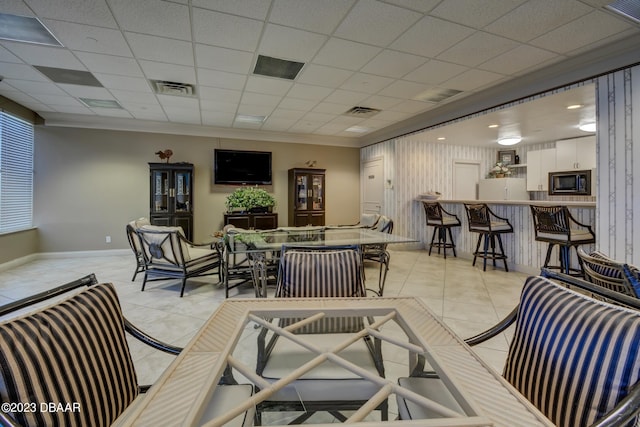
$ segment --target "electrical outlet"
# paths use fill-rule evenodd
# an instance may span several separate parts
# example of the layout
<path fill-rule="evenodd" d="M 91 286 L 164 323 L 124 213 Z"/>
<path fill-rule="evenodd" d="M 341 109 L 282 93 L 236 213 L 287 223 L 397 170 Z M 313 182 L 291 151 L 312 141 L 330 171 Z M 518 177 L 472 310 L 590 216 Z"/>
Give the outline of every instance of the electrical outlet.
<path fill-rule="evenodd" d="M 111 236 L 106 236 L 105 239 L 106 243 L 111 243 Z"/>

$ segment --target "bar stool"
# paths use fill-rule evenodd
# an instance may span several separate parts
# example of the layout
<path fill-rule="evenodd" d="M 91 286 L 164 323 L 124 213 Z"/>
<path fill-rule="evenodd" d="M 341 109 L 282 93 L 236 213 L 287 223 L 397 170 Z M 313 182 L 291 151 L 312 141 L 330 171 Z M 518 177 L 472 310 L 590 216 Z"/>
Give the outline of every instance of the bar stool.
<path fill-rule="evenodd" d="M 573 275 L 582 276 L 582 269 L 574 268 L 571 267 L 571 247 L 575 248 L 577 254 L 578 245 L 587 244 L 594 244 L 597 238 L 590 225 L 583 224 L 574 219 L 569 211 L 567 206 L 538 206 L 530 205 L 531 209 L 536 241 L 547 242 L 548 246 L 544 265 L 543 268 L 558 269 L 563 273 L 569 275 L 573 271 Z M 559 245 L 559 258 L 560 266 L 550 266 L 549 262 L 554 245 Z"/>
<path fill-rule="evenodd" d="M 466 210 L 470 232 L 480 233 L 474 254 L 473 265 L 475 266 L 477 256 L 483 259 L 483 271 L 486 271 L 486 265 L 487 259 L 491 259 L 495 268 L 497 259 L 503 260 L 505 271 L 509 272 L 506 261 L 507 257 L 504 252 L 503 244 L 501 238 L 501 233 L 513 233 L 513 228 L 508 219 L 498 216 L 490 210 L 487 204 L 464 204 Z M 496 252 L 495 241 L 497 240 L 499 246 L 500 252 Z M 484 242 L 483 251 L 478 250 L 484 238 Z M 488 250 L 490 245 L 491 251 Z"/>
<path fill-rule="evenodd" d="M 429 248 L 429 257 L 434 246 L 438 248 L 438 255 L 442 247 L 444 254 L 445 260 L 447 256 L 447 248 L 452 248 L 454 257 L 457 257 L 454 243 L 451 231 L 451 227 L 458 227 L 462 224 L 457 216 L 443 209 L 439 202 L 432 202 L 422 201 L 426 216 L 426 226 L 434 226 L 431 242 Z M 438 241 L 434 242 L 437 233 Z M 449 237 L 449 242 L 447 242 L 447 233 Z"/>

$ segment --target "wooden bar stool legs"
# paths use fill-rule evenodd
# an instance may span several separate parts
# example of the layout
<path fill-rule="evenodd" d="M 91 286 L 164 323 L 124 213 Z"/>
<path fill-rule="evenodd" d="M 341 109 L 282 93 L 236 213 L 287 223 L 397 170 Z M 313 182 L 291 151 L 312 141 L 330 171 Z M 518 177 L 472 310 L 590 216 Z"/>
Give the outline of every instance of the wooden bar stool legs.
<path fill-rule="evenodd" d="M 499 233 L 480 233 L 477 244 L 472 265 L 474 266 L 478 257 L 483 258 L 483 271 L 486 271 L 487 259 L 491 259 L 494 267 L 497 267 L 496 260 L 503 260 L 505 271 L 509 272 L 506 260 L 507 258 L 504 252 L 503 244 Z M 484 239 L 483 251 L 480 251 L 480 246 Z M 498 243 L 499 252 L 496 252 L 496 240 Z"/>
<path fill-rule="evenodd" d="M 444 256 L 445 260 L 447 256 L 447 249 L 451 248 L 453 252 L 453 256 L 457 257 L 454 240 L 452 236 L 451 227 L 447 226 L 434 226 L 431 242 L 429 248 L 429 255 L 430 257 L 433 247 L 438 247 L 438 254 L 440 254 L 440 250 L 443 249 Z M 437 243 L 435 240 L 437 235 L 438 237 Z"/>
<path fill-rule="evenodd" d="M 478 241 L 474 253 L 473 266 L 475 266 L 478 257 L 483 258 L 483 271 L 486 271 L 487 258 L 491 260 L 494 267 L 498 266 L 496 260 L 503 260 L 505 271 L 508 272 L 507 260 L 507 256 L 504 251 L 501 234 L 506 233 L 513 233 L 513 228 L 508 219 L 499 216 L 492 212 L 486 204 L 465 204 L 465 208 L 467 216 L 470 232 L 479 233 Z M 496 241 L 497 241 L 499 252 L 496 249 Z M 479 250 L 482 243 L 483 249 Z"/>

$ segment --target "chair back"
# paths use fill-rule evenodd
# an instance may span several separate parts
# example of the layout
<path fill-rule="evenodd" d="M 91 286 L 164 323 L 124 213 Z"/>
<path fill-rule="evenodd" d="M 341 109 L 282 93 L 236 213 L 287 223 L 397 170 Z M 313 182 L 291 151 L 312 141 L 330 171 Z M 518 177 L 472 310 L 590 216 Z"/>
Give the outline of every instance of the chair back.
<path fill-rule="evenodd" d="M 561 235 L 566 236 L 568 240 L 570 233 L 570 223 L 567 206 L 538 206 L 530 205 L 536 238 L 548 238 L 557 239 Z"/>
<path fill-rule="evenodd" d="M 476 229 L 490 229 L 491 225 L 491 219 L 489 207 L 485 204 L 464 204 L 467 215 L 469 230 Z"/>
<path fill-rule="evenodd" d="M 583 272 L 586 280 L 590 282 L 621 293 L 638 298 L 640 297 L 640 278 L 639 271 L 636 267 L 627 265 L 616 261 L 597 251 L 592 252 L 588 254 L 580 247 L 578 247 L 578 256 L 581 262 Z"/>
<path fill-rule="evenodd" d="M 137 378 L 125 336 L 124 320 L 114 287 L 110 284 L 97 284 L 45 308 L 0 324 L 0 401 L 5 402 L 37 402 L 37 410 L 10 414 L 23 426 L 61 425 L 96 426 L 109 426 L 131 404 L 138 394 Z M 40 405 L 47 402 L 72 405 L 68 411 L 42 411 Z"/>
<path fill-rule="evenodd" d="M 569 427 L 590 425 L 600 419 L 628 394 L 640 375 L 640 311 L 599 301 L 554 283 L 544 277 L 530 277 L 524 285 L 517 314 L 514 336 L 509 349 L 503 375 L 513 386 L 539 409 L 556 425 Z"/>
<path fill-rule="evenodd" d="M 425 211 L 427 224 L 432 223 L 439 224 L 443 224 L 442 206 L 437 202 L 430 202 L 422 201 L 423 206 Z"/>
<path fill-rule="evenodd" d="M 126 226 L 126 231 L 129 244 L 132 250 L 136 256 L 142 257 L 142 244 L 139 237 L 136 232 L 139 228 L 146 225 L 150 225 L 149 219 L 144 217 L 136 220 L 130 221 Z"/>
<path fill-rule="evenodd" d="M 144 259 L 147 266 L 159 264 L 182 267 L 190 258 L 188 244 L 181 227 L 171 227 L 146 225 L 139 228 L 137 231 L 142 247 Z"/>
<path fill-rule="evenodd" d="M 390 234 L 393 232 L 393 228 L 394 224 L 392 219 L 384 215 L 381 215 L 379 219 L 374 228 L 374 230 L 385 233 Z"/>
<path fill-rule="evenodd" d="M 300 297 L 362 297 L 366 295 L 362 274 L 362 256 L 358 246 L 329 247 L 292 247 L 283 246 L 279 265 L 277 285 L 275 296 L 283 298 Z"/>
<path fill-rule="evenodd" d="M 380 218 L 380 215 L 376 213 L 362 213 L 358 225 L 362 227 L 368 228 L 372 228 L 376 226 Z"/>

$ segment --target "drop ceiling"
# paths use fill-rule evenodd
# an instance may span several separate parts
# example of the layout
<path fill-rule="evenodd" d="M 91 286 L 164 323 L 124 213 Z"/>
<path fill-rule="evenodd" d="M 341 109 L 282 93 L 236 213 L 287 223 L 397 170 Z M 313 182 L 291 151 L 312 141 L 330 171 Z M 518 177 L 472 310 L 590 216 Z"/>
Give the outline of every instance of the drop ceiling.
<path fill-rule="evenodd" d="M 618 42 L 626 46 L 638 46 L 640 26 L 603 8 L 609 1 L 597 0 L 310 0 L 4 0 L 0 5 L 0 13 L 38 18 L 64 47 L 55 47 L 0 39 L 0 94 L 40 114 L 47 125 L 104 128 L 203 135 L 219 137 L 360 146 L 392 131 L 397 133 L 429 122 L 428 118 L 478 97 L 563 64 L 579 64 L 578 58 L 597 57 L 602 48 Z M 517 118 L 525 142 L 559 135 L 563 112 L 549 116 L 550 105 L 541 102 L 539 109 L 533 103 L 525 113 L 502 111 L 500 117 L 485 117 L 506 126 L 510 115 Z M 258 75 L 253 72 L 259 55 L 305 64 L 293 80 Z M 87 72 L 99 82 L 99 86 L 54 81 L 42 69 Z M 457 135 L 474 133 L 477 145 L 495 143 L 495 132 L 473 131 L 469 121 Z M 156 81 L 189 86 L 192 93 L 155 92 Z M 354 107 L 381 110 L 373 115 L 348 115 Z M 262 121 L 237 120 L 238 116 L 265 117 Z M 591 86 L 587 110 L 594 111 L 594 98 Z M 85 99 L 110 102 L 85 103 Z M 567 99 L 558 99 L 558 107 Z"/>

